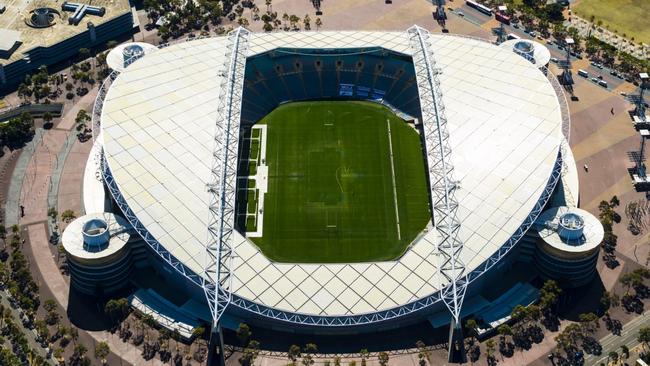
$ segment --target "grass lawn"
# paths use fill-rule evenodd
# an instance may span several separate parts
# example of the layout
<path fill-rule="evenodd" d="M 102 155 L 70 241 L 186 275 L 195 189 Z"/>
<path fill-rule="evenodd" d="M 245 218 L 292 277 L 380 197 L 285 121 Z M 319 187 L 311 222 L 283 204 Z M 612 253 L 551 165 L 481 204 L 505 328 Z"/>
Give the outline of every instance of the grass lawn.
<path fill-rule="evenodd" d="M 265 196 L 263 238 L 251 238 L 270 259 L 283 262 L 320 263 L 361 262 L 388 260 L 398 257 L 430 220 L 427 189 L 421 143 L 417 132 L 385 107 L 370 102 L 319 101 L 284 104 L 258 122 L 268 126 L 266 155 L 269 168 L 268 191 Z M 387 119 L 390 124 L 401 240 L 398 236 Z"/>
<path fill-rule="evenodd" d="M 572 8 L 580 17 L 589 20 L 592 15 L 595 16 L 595 24 L 600 20 L 603 22 L 603 27 L 608 26 L 610 31 L 617 30 L 619 35 L 626 34 L 626 38 L 630 39 L 634 37 L 636 42 L 650 43 L 650 27 L 648 17 L 650 13 L 650 0 L 581 0 L 578 5 Z"/>

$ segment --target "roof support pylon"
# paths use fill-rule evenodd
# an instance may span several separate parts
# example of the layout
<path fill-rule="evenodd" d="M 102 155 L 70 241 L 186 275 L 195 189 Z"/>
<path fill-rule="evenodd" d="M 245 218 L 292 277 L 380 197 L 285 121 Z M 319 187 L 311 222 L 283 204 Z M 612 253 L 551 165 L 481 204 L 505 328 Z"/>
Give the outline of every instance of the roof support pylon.
<path fill-rule="evenodd" d="M 465 273 L 465 266 L 460 257 L 464 245 L 457 236 L 461 226 L 457 216 L 458 203 L 455 197 L 455 191 L 458 187 L 458 183 L 453 176 L 454 169 L 451 160 L 451 151 L 442 93 L 438 77 L 439 71 L 435 66 L 434 56 L 429 41 L 429 32 L 425 29 L 415 25 L 407 30 L 413 55 L 413 62 L 416 74 L 422 114 L 422 121 L 430 187 L 430 201 L 432 213 L 432 221 L 440 237 L 437 248 L 441 257 L 440 272 L 448 283 L 441 291 L 441 296 L 452 316 L 449 356 L 449 362 L 464 362 L 464 352 L 452 352 L 459 336 L 462 343 L 462 333 L 460 312 L 468 283 Z"/>
<path fill-rule="evenodd" d="M 222 81 L 218 103 L 211 174 L 212 178 L 207 187 L 210 195 L 208 230 L 208 239 L 205 247 L 207 257 L 202 278 L 202 284 L 213 319 L 213 331 L 218 330 L 221 317 L 232 299 L 231 289 L 234 252 L 233 247 L 233 232 L 235 224 L 236 182 L 239 142 L 240 120 L 245 67 L 250 32 L 243 27 L 239 27 L 228 34 L 229 43 L 227 56 L 222 69 L 218 71 Z"/>

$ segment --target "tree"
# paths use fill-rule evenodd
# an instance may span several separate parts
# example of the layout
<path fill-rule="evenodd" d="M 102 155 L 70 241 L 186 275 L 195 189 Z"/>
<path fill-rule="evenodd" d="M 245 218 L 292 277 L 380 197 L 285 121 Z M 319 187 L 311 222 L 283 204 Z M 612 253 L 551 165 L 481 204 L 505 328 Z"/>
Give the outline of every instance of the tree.
<path fill-rule="evenodd" d="M 52 218 L 52 220 L 56 220 L 57 216 L 58 216 L 58 212 L 55 207 L 50 207 L 48 210 L 48 216 Z"/>
<path fill-rule="evenodd" d="M 383 351 L 379 353 L 378 357 L 378 361 L 381 366 L 387 366 L 389 361 L 389 354 L 384 351 Z"/>
<path fill-rule="evenodd" d="M 368 350 L 364 348 L 359 351 L 361 358 L 361 364 L 362 366 L 366 366 L 367 359 L 368 359 L 370 354 Z"/>
<path fill-rule="evenodd" d="M 249 366 L 253 365 L 255 360 L 259 354 L 259 350 L 260 346 L 258 341 L 254 340 L 250 340 L 247 347 L 243 350 L 242 355 L 239 359 L 239 363 L 243 366 Z"/>
<path fill-rule="evenodd" d="M 242 346 L 247 346 L 249 340 L 252 334 L 248 325 L 244 323 L 240 323 L 237 330 L 237 337 L 239 340 Z"/>
<path fill-rule="evenodd" d="M 615 351 L 610 351 L 608 355 L 608 359 L 610 359 L 615 363 L 619 362 L 618 361 L 619 356 L 617 352 Z"/>
<path fill-rule="evenodd" d="M 70 360 L 72 365 L 79 365 L 88 364 L 87 357 L 86 359 L 87 348 L 82 344 L 78 344 L 74 347 L 73 354 Z"/>
<path fill-rule="evenodd" d="M 78 124 L 83 124 L 91 120 L 91 117 L 86 110 L 82 109 L 80 109 L 77 114 L 75 121 Z"/>
<path fill-rule="evenodd" d="M 622 355 L 624 359 L 628 359 L 630 355 L 630 351 L 628 347 L 625 345 L 621 345 L 621 355 Z"/>
<path fill-rule="evenodd" d="M 297 360 L 301 355 L 301 350 L 299 346 L 297 345 L 291 345 L 288 351 L 287 355 L 292 364 L 295 365 Z"/>
<path fill-rule="evenodd" d="M 644 347 L 647 347 L 650 342 L 650 327 L 643 327 L 639 329 L 639 331 L 637 339 L 640 343 L 642 343 Z"/>
<path fill-rule="evenodd" d="M 475 319 L 468 319 L 466 322 L 465 326 L 467 333 L 472 339 L 473 343 L 478 335 L 478 324 Z"/>
<path fill-rule="evenodd" d="M 304 28 L 306 31 L 311 30 L 311 19 L 308 14 L 306 14 L 303 20 Z"/>
<path fill-rule="evenodd" d="M 68 223 L 75 219 L 76 217 L 75 213 L 71 210 L 68 209 L 68 210 L 63 211 L 61 214 L 61 218 L 64 222 Z"/>
<path fill-rule="evenodd" d="M 80 48 L 78 52 L 81 60 L 83 60 L 89 57 L 90 53 L 90 50 L 87 48 Z"/>
<path fill-rule="evenodd" d="M 17 95 L 21 98 L 22 98 L 25 103 L 27 103 L 32 94 L 32 90 L 29 86 L 24 83 L 21 83 L 18 87 L 17 91 Z"/>
<path fill-rule="evenodd" d="M 302 362 L 303 366 L 310 366 L 314 364 L 313 355 L 314 354 L 318 352 L 318 349 L 315 343 L 307 343 L 303 349 Z"/>
<path fill-rule="evenodd" d="M 496 363 L 496 359 L 494 355 L 496 348 L 493 338 L 486 341 L 486 354 L 488 365 L 492 366 L 497 364 Z"/>
<path fill-rule="evenodd" d="M 419 366 L 426 366 L 427 361 L 429 358 L 430 354 L 426 347 L 425 343 L 419 340 L 416 342 L 416 346 L 418 350 L 418 362 Z"/>
<path fill-rule="evenodd" d="M 95 359 L 99 359 L 102 364 L 106 364 L 107 360 L 106 359 L 110 352 L 110 348 L 107 342 L 103 341 L 99 342 L 98 342 L 95 348 Z"/>
<path fill-rule="evenodd" d="M 53 119 L 53 115 L 49 112 L 45 112 L 43 115 L 43 121 L 47 124 L 51 123 L 51 122 Z"/>
<path fill-rule="evenodd" d="M 52 299 L 47 299 L 49 300 L 45 300 L 43 304 L 43 308 L 48 312 L 52 312 L 52 311 L 56 310 L 57 306 L 55 301 Z"/>

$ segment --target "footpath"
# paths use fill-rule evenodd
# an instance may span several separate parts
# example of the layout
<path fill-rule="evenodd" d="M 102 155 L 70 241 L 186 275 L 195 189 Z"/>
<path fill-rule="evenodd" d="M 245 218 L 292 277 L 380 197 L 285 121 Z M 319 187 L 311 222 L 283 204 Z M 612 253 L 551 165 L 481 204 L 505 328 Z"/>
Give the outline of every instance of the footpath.
<path fill-rule="evenodd" d="M 49 242 L 48 219 L 47 211 L 49 207 L 56 207 L 60 214 L 65 209 L 73 210 L 77 216 L 83 214 L 82 190 L 83 174 L 87 157 L 93 141 L 80 142 L 76 137 L 75 118 L 80 109 L 91 110 L 97 91 L 96 87 L 66 112 L 56 127 L 48 131 L 39 130 L 34 141 L 26 147 L 18 160 L 13 174 L 8 196 L 14 199 L 7 203 L 5 220 L 8 226 L 18 223 L 25 229 L 34 261 L 33 265 L 41 278 L 46 279 L 42 283 L 66 312 L 69 305 L 69 280 L 59 270 L 57 259 Z M 80 335 L 87 333 L 94 343 L 104 341 L 108 343 L 112 353 L 122 359 L 121 364 L 142 365 L 163 365 L 158 359 L 147 361 L 143 359 L 138 349 L 106 331 L 80 331 Z M 24 206 L 25 215 L 20 218 L 20 205 Z M 94 345 L 89 343 L 88 347 L 92 349 Z"/>

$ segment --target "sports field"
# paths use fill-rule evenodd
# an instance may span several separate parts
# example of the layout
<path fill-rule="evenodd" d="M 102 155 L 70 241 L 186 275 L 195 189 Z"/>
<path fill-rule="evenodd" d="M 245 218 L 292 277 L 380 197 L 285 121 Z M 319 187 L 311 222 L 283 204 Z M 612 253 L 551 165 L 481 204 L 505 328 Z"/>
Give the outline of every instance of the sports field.
<path fill-rule="evenodd" d="M 383 106 L 370 102 L 320 101 L 283 104 L 259 122 L 268 126 L 267 139 L 268 190 L 264 199 L 263 237 L 252 239 L 270 259 L 282 262 L 323 263 L 379 261 L 393 259 L 401 255 L 408 245 L 426 225 L 430 218 L 424 163 L 419 135 L 414 129 Z"/>
<path fill-rule="evenodd" d="M 603 22 L 603 27 L 607 26 L 610 31 L 616 30 L 620 36 L 625 34 L 628 39 L 634 38 L 636 42 L 650 43 L 650 28 L 648 21 L 648 14 L 650 14 L 650 0 L 580 0 L 576 6 L 572 7 L 576 14 L 588 21 L 593 14 L 596 24 L 599 20 Z"/>

